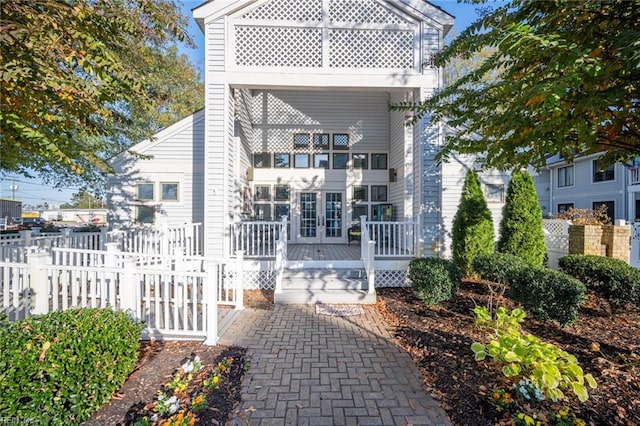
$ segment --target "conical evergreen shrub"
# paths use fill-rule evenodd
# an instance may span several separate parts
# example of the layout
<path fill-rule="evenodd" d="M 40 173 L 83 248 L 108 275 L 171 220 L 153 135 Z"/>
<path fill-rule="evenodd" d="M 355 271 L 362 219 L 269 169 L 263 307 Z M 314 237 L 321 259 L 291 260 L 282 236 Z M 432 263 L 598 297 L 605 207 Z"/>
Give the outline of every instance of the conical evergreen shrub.
<path fill-rule="evenodd" d="M 533 180 L 530 174 L 525 171 L 515 170 L 512 174 L 506 197 L 506 202 L 503 208 L 503 215 L 500 226 L 500 235 L 497 248 L 498 252 L 511 254 L 521 258 L 531 265 L 543 266 L 546 252 L 545 240 L 543 230 L 543 220 Z"/>
<path fill-rule="evenodd" d="M 494 229 L 491 214 L 484 199 L 477 173 L 471 169 L 466 175 L 459 207 L 453 221 L 452 232 L 452 245 L 453 259 L 465 276 L 475 275 L 472 263 L 476 256 L 495 252 Z"/>

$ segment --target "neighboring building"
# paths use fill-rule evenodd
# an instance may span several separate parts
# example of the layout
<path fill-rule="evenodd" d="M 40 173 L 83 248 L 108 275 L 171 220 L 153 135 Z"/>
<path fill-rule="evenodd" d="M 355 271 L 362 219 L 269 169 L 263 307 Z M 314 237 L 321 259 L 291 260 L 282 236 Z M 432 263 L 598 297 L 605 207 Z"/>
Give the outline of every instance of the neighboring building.
<path fill-rule="evenodd" d="M 534 175 L 534 179 L 538 193 L 541 208 L 544 216 L 555 216 L 560 212 L 572 207 L 578 209 L 595 209 L 603 205 L 607 206 L 607 213 L 612 220 L 622 219 L 633 222 L 640 219 L 640 171 L 638 164 L 632 165 L 615 164 L 605 168 L 600 165 L 600 154 L 575 158 L 573 163 L 569 164 L 557 155 L 549 158 L 546 168 Z"/>
<path fill-rule="evenodd" d="M 7 224 L 11 224 L 12 220 L 21 218 L 22 214 L 22 201 L 13 200 L 13 199 L 0 198 L 0 218 L 5 219 Z"/>
<path fill-rule="evenodd" d="M 444 47 L 444 38 L 453 25 L 453 16 L 423 0 L 242 0 L 238 1 L 209 1 L 194 9 L 194 16 L 205 35 L 205 109 L 159 132 L 153 140 L 140 143 L 131 150 L 153 158 L 144 160 L 123 153 L 112 161 L 117 174 L 110 179 L 109 222 L 117 226 L 131 223 L 204 222 L 206 256 L 223 258 L 234 254 L 229 234 L 234 225 L 247 220 L 275 221 L 286 215 L 289 219 L 289 244 L 347 244 L 347 231 L 363 215 L 376 219 L 418 223 L 419 234 L 416 239 L 419 255 L 450 256 L 450 227 L 457 209 L 466 170 L 474 166 L 474 157 L 461 156 L 442 166 L 433 160 L 443 141 L 445 125 L 430 126 L 428 116 L 406 127 L 407 112 L 389 112 L 389 104 L 427 99 L 443 83 L 440 71 L 430 65 L 432 55 Z M 507 175 L 494 172 L 480 174 L 497 229 L 506 191 Z"/>
<path fill-rule="evenodd" d="M 40 216 L 49 222 L 52 222 L 59 226 L 69 226 L 93 224 L 99 226 L 103 226 L 107 224 L 107 209 L 83 209 L 78 208 L 74 209 L 51 209 L 43 211 Z"/>

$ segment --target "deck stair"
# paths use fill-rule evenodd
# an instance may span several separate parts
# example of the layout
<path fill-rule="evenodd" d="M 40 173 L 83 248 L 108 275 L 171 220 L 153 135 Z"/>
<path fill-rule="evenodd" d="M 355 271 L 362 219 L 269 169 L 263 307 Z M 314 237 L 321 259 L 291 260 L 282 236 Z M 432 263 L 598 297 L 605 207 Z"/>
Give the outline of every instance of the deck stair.
<path fill-rule="evenodd" d="M 373 304 L 376 300 L 375 293 L 369 294 L 365 270 L 360 261 L 359 267 L 340 268 L 332 267 L 308 268 L 285 268 L 282 288 L 283 292 L 274 294 L 274 303 L 287 304 L 309 304 L 322 303 L 345 304 Z"/>

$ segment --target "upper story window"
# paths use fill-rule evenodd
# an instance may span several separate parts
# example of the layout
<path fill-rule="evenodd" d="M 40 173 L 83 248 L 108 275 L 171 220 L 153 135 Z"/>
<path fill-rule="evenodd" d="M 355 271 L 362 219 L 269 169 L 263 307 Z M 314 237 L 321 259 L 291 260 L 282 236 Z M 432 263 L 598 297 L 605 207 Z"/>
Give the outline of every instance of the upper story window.
<path fill-rule="evenodd" d="M 558 169 L 557 184 L 558 187 L 565 187 L 574 185 L 574 165 L 569 165 L 571 166 L 562 167 Z"/>
<path fill-rule="evenodd" d="M 161 192 L 161 201 L 178 201 L 178 183 L 164 182 L 160 182 Z"/>
<path fill-rule="evenodd" d="M 500 184 L 485 184 L 485 197 L 487 202 L 501 203 L 504 202 L 504 185 Z"/>
<path fill-rule="evenodd" d="M 137 185 L 137 198 L 142 201 L 145 200 L 153 200 L 154 198 L 154 184 L 152 183 L 140 183 L 138 184 Z"/>
<path fill-rule="evenodd" d="M 255 168 L 270 168 L 271 166 L 271 157 L 269 153 L 267 152 L 263 152 L 259 153 L 255 153 L 254 155 L 253 164 Z"/>
<path fill-rule="evenodd" d="M 593 182 L 598 182 L 611 181 L 615 180 L 615 172 L 614 165 L 610 165 L 604 169 L 602 166 L 600 160 L 593 160 L 592 164 L 593 170 Z"/>

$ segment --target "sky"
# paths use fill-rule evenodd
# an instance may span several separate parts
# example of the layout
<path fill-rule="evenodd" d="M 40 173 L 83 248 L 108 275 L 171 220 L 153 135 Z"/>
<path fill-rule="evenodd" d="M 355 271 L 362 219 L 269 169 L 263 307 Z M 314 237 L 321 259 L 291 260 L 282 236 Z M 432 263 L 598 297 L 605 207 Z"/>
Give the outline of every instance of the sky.
<path fill-rule="evenodd" d="M 30 179 L 20 176 L 10 177 L 0 179 L 0 198 L 12 199 L 15 193 L 15 199 L 20 200 L 25 204 L 37 205 L 47 203 L 51 205 L 58 205 L 69 201 L 72 195 L 77 192 L 80 188 L 55 188 L 42 182 L 38 179 Z M 197 47 L 198 48 L 191 50 L 183 47 L 183 52 L 188 55 L 191 60 L 204 76 L 204 36 L 193 19 L 191 10 L 201 4 L 204 0 L 182 0 L 182 12 L 189 17 L 189 31 Z M 458 34 L 477 19 L 476 6 L 458 3 L 457 0 L 430 0 L 430 3 L 434 4 L 455 17 L 454 34 Z M 504 1 L 494 2 L 490 0 L 487 5 L 501 5 Z M 17 189 L 13 190 L 14 185 Z"/>

